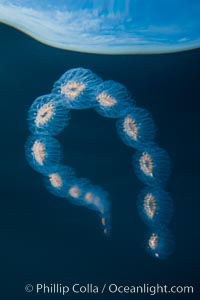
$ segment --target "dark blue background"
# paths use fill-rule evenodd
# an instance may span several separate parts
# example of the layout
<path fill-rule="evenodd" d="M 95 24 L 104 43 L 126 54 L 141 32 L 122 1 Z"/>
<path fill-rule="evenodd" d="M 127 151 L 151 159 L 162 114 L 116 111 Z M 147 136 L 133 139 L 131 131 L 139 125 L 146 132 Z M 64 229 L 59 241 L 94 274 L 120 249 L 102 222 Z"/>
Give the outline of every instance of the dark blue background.
<path fill-rule="evenodd" d="M 200 124 L 200 50 L 164 55 L 130 56 L 116 56 L 94 55 L 64 51 L 46 46 L 11 28 L 1 24 L 0 29 L 0 132 L 1 136 L 0 161 L 0 187 L 0 227 L 1 245 L 0 250 L 1 268 L 1 299 L 42 299 L 45 295 L 26 294 L 23 287 L 28 283 L 57 283 L 69 284 L 74 282 L 99 284 L 114 282 L 125 285 L 133 285 L 147 283 L 151 284 L 194 285 L 195 295 L 178 295 L 170 297 L 192 299 L 196 297 L 198 292 L 200 252 L 199 232 L 200 206 Z M 117 135 L 114 120 L 105 119 L 92 111 L 73 111 L 70 125 L 59 138 L 65 149 L 65 163 L 76 168 L 78 176 L 90 178 L 94 184 L 102 185 L 109 193 L 112 204 L 112 221 L 113 231 L 110 239 L 105 239 L 100 230 L 97 215 L 86 209 L 72 206 L 66 201 L 49 194 L 43 186 L 40 176 L 28 166 L 24 154 L 24 144 L 28 134 L 26 119 L 28 108 L 36 97 L 50 92 L 53 82 L 68 69 L 82 66 L 90 69 L 105 80 L 112 79 L 125 84 L 137 101 L 137 105 L 149 109 L 152 113 L 158 128 L 157 142 L 169 152 L 173 167 L 168 189 L 172 194 L 175 205 L 175 212 L 171 228 L 176 238 L 176 251 L 167 261 L 157 261 L 148 256 L 143 248 L 143 239 L 147 230 L 137 215 L 136 198 L 142 186 L 134 174 L 130 162 L 133 151 L 124 145 Z M 142 295 L 109 295 L 113 299 L 143 299 Z M 107 296 L 85 295 L 74 296 L 70 294 L 68 298 L 107 299 Z M 49 299 L 61 299 L 59 295 L 51 295 Z M 146 295 L 144 299 L 151 297 Z"/>

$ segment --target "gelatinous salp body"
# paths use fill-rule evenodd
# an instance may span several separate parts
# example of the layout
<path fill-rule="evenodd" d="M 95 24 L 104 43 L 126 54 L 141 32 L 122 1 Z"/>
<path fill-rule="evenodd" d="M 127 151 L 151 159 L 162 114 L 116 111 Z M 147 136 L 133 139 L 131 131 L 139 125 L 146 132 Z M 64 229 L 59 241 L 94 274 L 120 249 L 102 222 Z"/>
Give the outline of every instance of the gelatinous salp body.
<path fill-rule="evenodd" d="M 25 152 L 27 160 L 32 168 L 36 170 L 38 172 L 44 175 L 48 174 L 52 169 L 52 167 L 55 171 L 59 166 L 62 156 L 62 147 L 58 141 L 56 139 L 49 136 L 35 135 L 31 135 L 27 140 L 25 146 Z"/>
<path fill-rule="evenodd" d="M 159 228 L 161 229 L 150 230 L 147 235 L 145 241 L 145 247 L 147 252 L 152 256 L 158 259 L 165 259 L 169 257 L 172 253 L 174 249 L 174 238 L 173 236 L 168 229 L 163 228 Z"/>
<path fill-rule="evenodd" d="M 148 253 L 154 257 L 160 259 L 165 259 L 172 253 L 174 244 L 173 239 L 168 228 L 173 212 L 173 202 L 169 193 L 163 189 L 167 182 L 170 172 L 170 161 L 168 153 L 163 149 L 158 146 L 154 140 L 155 136 L 155 127 L 153 119 L 150 113 L 145 109 L 138 107 L 132 99 L 130 94 L 124 86 L 112 80 L 103 81 L 89 69 L 77 68 L 66 71 L 54 84 L 51 94 L 39 97 L 33 102 L 28 114 L 28 122 L 29 128 L 32 134 L 28 139 L 25 146 L 26 157 L 31 167 L 43 175 L 46 187 L 55 196 L 68 199 L 72 204 L 86 207 L 97 212 L 99 217 L 102 230 L 105 235 L 109 236 L 111 232 L 111 204 L 108 198 L 107 192 L 99 186 L 92 185 L 88 179 L 77 177 L 72 168 L 61 164 L 62 153 L 60 143 L 51 135 L 57 135 L 64 127 L 68 125 L 69 117 L 69 109 L 79 109 L 83 110 L 91 108 L 104 117 L 116 119 L 116 125 L 119 135 L 123 142 L 135 150 L 132 161 L 135 172 L 139 180 L 146 186 L 139 195 L 137 204 L 140 217 L 151 230 L 145 240 L 145 247 Z"/>
<path fill-rule="evenodd" d="M 174 52 L 200 47 L 200 38 L 199 34 L 200 30 L 200 2 L 197 0 L 133 0 L 71 0 L 62 1 L 52 0 L 0 0 L 0 21 L 23 31 L 38 40 L 42 42 L 59 48 L 84 52 L 115 54 L 148 53 L 155 53 Z"/>

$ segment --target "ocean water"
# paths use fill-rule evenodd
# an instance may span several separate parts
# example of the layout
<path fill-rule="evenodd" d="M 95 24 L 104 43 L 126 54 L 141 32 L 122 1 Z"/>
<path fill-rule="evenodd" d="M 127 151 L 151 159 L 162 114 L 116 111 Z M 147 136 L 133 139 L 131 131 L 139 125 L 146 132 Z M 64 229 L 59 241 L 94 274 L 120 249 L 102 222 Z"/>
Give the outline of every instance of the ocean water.
<path fill-rule="evenodd" d="M 1 200 L 0 221 L 1 243 L 0 253 L 1 263 L 1 289 L 2 299 L 10 299 L 14 297 L 22 299 L 43 299 L 44 295 L 28 294 L 23 290 L 26 284 L 46 283 L 81 284 L 94 283 L 92 284 L 117 283 L 121 285 L 153 284 L 186 285 L 193 285 L 195 290 L 194 295 L 176 295 L 172 297 L 192 299 L 197 298 L 200 266 L 199 216 L 200 206 L 199 198 L 200 166 L 200 141 L 199 136 L 200 124 L 199 84 L 200 76 L 200 50 L 196 50 L 171 54 L 155 55 L 96 55 L 60 50 L 44 45 L 17 31 L 4 25 L 0 25 L 0 80 L 1 94 L 0 107 L 1 155 L 0 190 Z M 36 97 L 49 93 L 54 81 L 67 70 L 76 67 L 82 67 L 91 69 L 105 80 L 112 79 L 124 84 L 131 92 L 138 105 L 151 111 L 158 129 L 157 138 L 158 144 L 168 151 L 172 162 L 172 173 L 167 188 L 174 200 L 175 210 L 171 227 L 176 239 L 175 253 L 166 261 L 158 261 L 149 256 L 142 247 L 146 228 L 137 214 L 136 199 L 142 185 L 134 174 L 131 165 L 131 149 L 124 145 L 117 135 L 114 121 L 104 118 L 89 110 L 83 111 L 73 111 L 70 126 L 58 137 L 65 149 L 65 163 L 75 168 L 79 176 L 90 178 L 93 183 L 103 186 L 109 192 L 112 205 L 112 235 L 108 240 L 102 235 L 96 214 L 84 208 L 72 206 L 65 200 L 57 198 L 47 192 L 42 183 L 41 177 L 28 166 L 24 153 L 24 144 L 29 133 L 26 120 L 28 109 Z M 110 294 L 110 299 L 147 299 L 150 295 Z M 90 298 L 101 299 L 102 295 L 84 295 L 78 295 L 86 299 Z M 76 299 L 77 295 L 69 294 L 68 299 Z M 53 299 L 59 299 L 60 295 L 48 295 Z"/>

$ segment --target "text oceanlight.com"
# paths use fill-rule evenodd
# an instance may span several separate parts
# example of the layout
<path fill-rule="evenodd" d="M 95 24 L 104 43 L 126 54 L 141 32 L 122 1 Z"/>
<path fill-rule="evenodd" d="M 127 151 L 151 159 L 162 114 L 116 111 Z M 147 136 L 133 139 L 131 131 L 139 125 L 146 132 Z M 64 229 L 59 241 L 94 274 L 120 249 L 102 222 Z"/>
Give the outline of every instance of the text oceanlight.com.
<path fill-rule="evenodd" d="M 71 285 L 67 285 L 59 283 L 53 283 L 49 284 L 43 283 L 38 283 L 34 285 L 30 284 L 25 285 L 25 290 L 27 293 L 46 294 L 55 294 L 66 295 L 70 293 L 79 294 L 101 294 L 105 293 L 116 294 L 147 294 L 152 296 L 159 294 L 194 294 L 194 287 L 187 285 L 181 285 L 177 286 L 173 285 L 169 286 L 170 285 L 163 285 L 157 284 L 153 285 L 146 283 L 139 285 L 121 285 L 113 283 L 107 284 L 106 283 L 97 285 L 91 283 L 83 284 L 75 283 Z"/>

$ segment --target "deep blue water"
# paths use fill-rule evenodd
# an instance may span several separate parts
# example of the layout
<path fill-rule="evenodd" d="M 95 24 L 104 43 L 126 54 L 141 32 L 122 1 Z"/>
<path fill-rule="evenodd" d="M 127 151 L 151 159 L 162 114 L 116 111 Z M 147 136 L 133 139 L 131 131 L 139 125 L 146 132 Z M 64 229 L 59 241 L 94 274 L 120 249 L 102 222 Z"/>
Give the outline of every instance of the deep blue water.
<path fill-rule="evenodd" d="M 121 284 L 133 284 L 154 283 L 178 285 L 188 284 L 195 286 L 195 295 L 179 295 L 172 297 L 192 299 L 197 297 L 200 272 L 199 210 L 200 156 L 199 124 L 200 120 L 200 50 L 165 55 L 131 56 L 116 56 L 94 55 L 64 51 L 46 46 L 5 25 L 0 25 L 0 112 L 1 151 L 0 194 L 1 199 L 0 220 L 1 245 L 0 249 L 1 267 L 1 299 L 43 299 L 44 295 L 26 294 L 23 287 L 28 283 L 69 283 L 73 282 L 88 283 L 104 283 L 117 282 Z M 84 208 L 71 206 L 68 202 L 50 195 L 43 186 L 40 176 L 29 167 L 24 157 L 24 144 L 28 134 L 26 119 L 28 108 L 36 97 L 50 92 L 53 82 L 68 69 L 79 66 L 91 69 L 105 80 L 112 79 L 123 83 L 130 90 L 138 105 L 149 109 L 152 113 L 158 128 L 157 142 L 168 151 L 171 157 L 173 168 L 168 187 L 175 202 L 175 212 L 171 228 L 176 237 L 176 248 L 174 253 L 167 261 L 156 261 L 146 254 L 143 248 L 143 241 L 146 230 L 137 213 L 136 204 L 136 197 L 142 186 L 134 174 L 130 163 L 132 151 L 122 143 L 117 135 L 114 120 L 105 119 L 92 111 L 73 111 L 70 125 L 59 138 L 65 149 L 65 163 L 76 168 L 78 176 L 89 177 L 94 184 L 102 185 L 109 193 L 112 204 L 112 222 L 113 230 L 111 238 L 107 240 L 102 236 L 96 214 Z M 146 299 L 151 296 L 131 295 L 109 295 L 113 299 Z M 82 295 L 83 298 L 108 299 L 100 295 Z M 48 296 L 52 299 L 58 299 L 62 296 Z M 68 299 L 76 298 L 73 294 Z"/>

